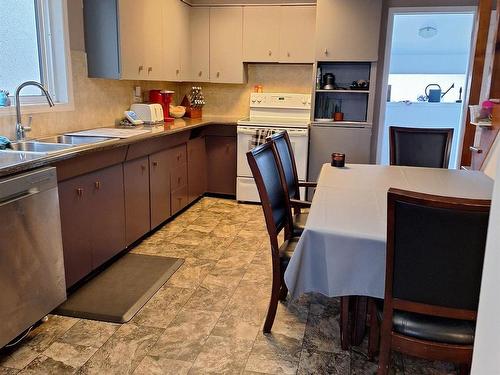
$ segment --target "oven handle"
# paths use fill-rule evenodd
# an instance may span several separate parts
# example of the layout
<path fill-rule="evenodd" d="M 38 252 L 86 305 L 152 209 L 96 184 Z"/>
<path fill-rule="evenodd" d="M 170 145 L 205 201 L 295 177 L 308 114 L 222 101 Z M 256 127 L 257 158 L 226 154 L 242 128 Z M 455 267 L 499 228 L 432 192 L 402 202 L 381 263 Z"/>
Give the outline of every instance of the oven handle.
<path fill-rule="evenodd" d="M 271 128 L 271 129 L 279 131 L 283 130 L 287 131 L 289 136 L 292 137 L 307 137 L 308 135 L 308 129 L 293 129 L 275 128 Z M 253 135 L 255 134 L 257 130 L 262 129 L 258 127 L 249 128 L 251 127 L 237 127 L 237 134 Z"/>

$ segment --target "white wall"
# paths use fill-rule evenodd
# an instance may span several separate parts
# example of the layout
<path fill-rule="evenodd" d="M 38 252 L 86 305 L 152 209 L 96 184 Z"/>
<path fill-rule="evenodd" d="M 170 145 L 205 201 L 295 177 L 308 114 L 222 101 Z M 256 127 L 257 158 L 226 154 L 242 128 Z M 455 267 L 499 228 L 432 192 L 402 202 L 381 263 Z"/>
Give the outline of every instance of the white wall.
<path fill-rule="evenodd" d="M 499 297 L 500 281 L 500 182 L 497 180 L 494 187 L 492 207 L 490 217 L 483 271 L 479 308 L 474 347 L 474 351 L 472 369 L 472 374 L 476 375 L 495 374 L 500 374 L 500 301 Z M 497 174 L 500 173 L 500 164 L 497 160 Z"/>

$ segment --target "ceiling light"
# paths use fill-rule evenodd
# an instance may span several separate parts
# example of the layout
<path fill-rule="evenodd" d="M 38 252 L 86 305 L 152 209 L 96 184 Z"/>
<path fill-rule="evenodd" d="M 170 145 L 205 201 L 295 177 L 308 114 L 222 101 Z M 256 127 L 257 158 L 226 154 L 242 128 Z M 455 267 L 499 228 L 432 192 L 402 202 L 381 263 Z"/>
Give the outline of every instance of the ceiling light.
<path fill-rule="evenodd" d="M 420 28 L 418 33 L 421 38 L 428 39 L 434 37 L 436 34 L 437 36 L 437 28 L 431 26 L 428 26 Z"/>

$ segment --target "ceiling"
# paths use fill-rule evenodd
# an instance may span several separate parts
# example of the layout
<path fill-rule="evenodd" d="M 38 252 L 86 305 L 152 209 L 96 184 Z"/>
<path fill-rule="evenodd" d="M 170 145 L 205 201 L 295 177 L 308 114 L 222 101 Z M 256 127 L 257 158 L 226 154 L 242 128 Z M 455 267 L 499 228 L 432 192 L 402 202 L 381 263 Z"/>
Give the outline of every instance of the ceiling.
<path fill-rule="evenodd" d="M 435 13 L 433 14 L 396 14 L 394 20 L 394 28 L 392 46 L 392 54 L 430 55 L 461 54 L 468 54 L 470 48 L 471 36 L 474 20 L 474 14 L 443 14 Z M 428 39 L 423 38 L 419 36 L 419 28 L 430 26 L 437 28 L 437 35 Z"/>

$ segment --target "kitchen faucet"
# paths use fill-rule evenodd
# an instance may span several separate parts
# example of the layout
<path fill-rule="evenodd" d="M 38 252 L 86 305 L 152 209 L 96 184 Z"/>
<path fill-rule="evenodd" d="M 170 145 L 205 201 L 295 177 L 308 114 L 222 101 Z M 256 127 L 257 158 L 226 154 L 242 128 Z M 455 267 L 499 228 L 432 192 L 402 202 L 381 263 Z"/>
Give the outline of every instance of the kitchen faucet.
<path fill-rule="evenodd" d="M 25 140 L 25 132 L 31 131 L 31 116 L 29 122 L 26 126 L 22 124 L 21 111 L 21 107 L 19 95 L 22 89 L 27 86 L 34 86 L 39 87 L 42 92 L 45 96 L 50 107 L 52 107 L 55 105 L 49 93 L 41 83 L 34 81 L 26 81 L 18 86 L 15 93 L 16 111 L 16 137 L 17 141 L 21 141 Z"/>

